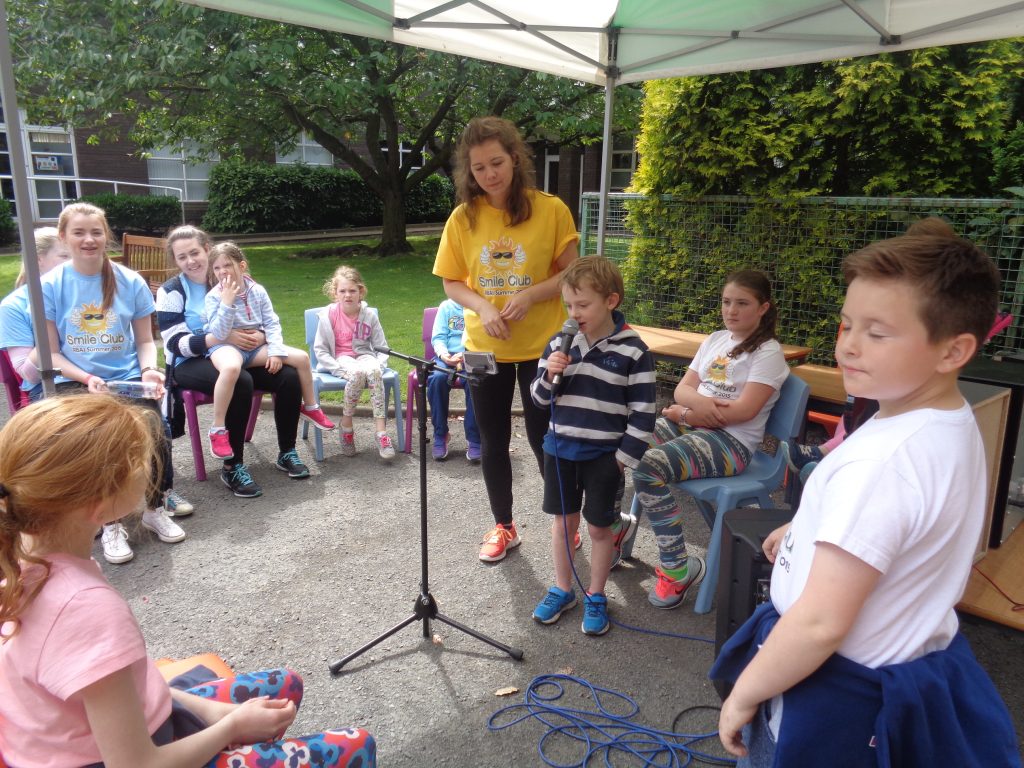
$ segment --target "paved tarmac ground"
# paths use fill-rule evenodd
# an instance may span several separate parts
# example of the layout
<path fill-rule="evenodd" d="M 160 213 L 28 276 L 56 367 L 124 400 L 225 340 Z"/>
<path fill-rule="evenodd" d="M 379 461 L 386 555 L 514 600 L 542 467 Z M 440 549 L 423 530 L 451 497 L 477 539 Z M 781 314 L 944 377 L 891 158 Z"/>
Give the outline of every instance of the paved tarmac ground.
<path fill-rule="evenodd" d="M 378 740 L 380 766 L 542 766 L 537 747 L 545 729 L 534 720 L 489 733 L 488 720 L 498 709 L 521 701 L 530 682 L 539 675 L 571 674 L 634 698 L 640 712 L 632 719 L 644 727 L 667 729 L 681 709 L 720 703 L 706 676 L 714 646 L 704 642 L 637 633 L 617 626 L 602 638 L 581 634 L 582 605 L 546 628 L 531 620 L 532 610 L 551 582 L 549 518 L 540 511 L 541 480 L 518 419 L 513 440 L 516 516 L 523 543 L 501 563 L 486 566 L 477 559 L 478 543 L 491 522 L 479 468 L 466 463 L 461 423 L 452 422 L 452 456 L 443 464 L 428 460 L 430 588 L 443 614 L 524 651 L 521 662 L 440 622 L 432 622 L 431 639 L 424 639 L 421 621 L 405 628 L 331 676 L 327 664 L 353 651 L 411 614 L 420 589 L 418 456 L 400 454 L 391 465 L 383 465 L 372 446 L 369 418 L 356 418 L 357 457 L 341 457 L 335 433 L 326 436 L 326 462 L 313 462 L 311 443 L 298 446 L 315 475 L 297 482 L 274 468 L 276 442 L 270 413 L 263 413 L 245 458 L 265 494 L 254 500 L 237 499 L 220 483 L 213 458 L 206 459 L 210 481 L 196 483 L 187 439 L 175 441 L 176 489 L 196 505 L 196 514 L 180 521 L 189 536 L 182 544 L 166 545 L 141 528 L 132 534 L 136 559 L 119 567 L 104 563 L 98 542 L 94 554 L 113 584 L 125 595 L 142 626 L 151 655 L 181 658 L 213 649 L 239 672 L 287 664 L 304 676 L 307 694 L 291 734 L 352 725 L 368 728 Z M 655 631 L 713 638 L 715 615 L 695 616 L 691 596 L 679 610 L 659 611 L 650 607 L 645 594 L 653 583 L 657 551 L 649 528 L 642 524 L 632 559 L 612 573 L 607 592 L 613 619 Z M 990 623 L 965 623 L 965 631 L 1010 708 L 1020 737 L 1024 730 L 1024 635 Z M 581 745 L 563 736 L 547 743 L 549 754 L 562 765 L 580 762 Z M 702 709 L 688 715 L 680 729 L 692 733 L 714 730 L 718 713 Z M 696 551 L 706 548 L 709 531 L 694 511 L 686 534 Z M 587 694 L 572 688 L 563 699 L 565 707 L 591 707 Z M 575 563 L 586 582 L 589 546 L 586 536 Z M 614 765 L 640 765 L 639 761 L 618 753 Z M 605 697 L 606 706 L 621 714 L 624 704 Z M 724 754 L 714 738 L 705 745 L 714 755 Z M 510 688 L 519 692 L 499 697 L 498 690 Z"/>

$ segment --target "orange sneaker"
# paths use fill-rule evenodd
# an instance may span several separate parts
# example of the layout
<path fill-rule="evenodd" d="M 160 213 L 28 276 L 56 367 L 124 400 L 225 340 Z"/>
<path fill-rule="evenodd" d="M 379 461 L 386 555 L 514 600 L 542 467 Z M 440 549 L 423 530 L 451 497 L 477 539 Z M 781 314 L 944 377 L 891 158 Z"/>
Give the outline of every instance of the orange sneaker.
<path fill-rule="evenodd" d="M 482 544 L 478 559 L 487 562 L 496 562 L 502 560 L 506 555 L 508 549 L 518 546 L 521 542 L 513 522 L 506 526 L 499 524 L 487 534 Z"/>

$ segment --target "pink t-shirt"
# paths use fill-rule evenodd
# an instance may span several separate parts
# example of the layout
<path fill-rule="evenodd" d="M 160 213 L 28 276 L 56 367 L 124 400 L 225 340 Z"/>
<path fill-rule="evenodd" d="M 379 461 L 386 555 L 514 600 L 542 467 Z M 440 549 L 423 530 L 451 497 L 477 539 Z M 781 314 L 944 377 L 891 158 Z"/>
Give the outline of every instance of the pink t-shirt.
<path fill-rule="evenodd" d="M 21 618 L 20 632 L 0 647 L 0 751 L 8 763 L 23 768 L 37 768 L 89 764 L 102 761 L 78 691 L 119 670 L 129 666 L 143 707 L 148 730 L 151 734 L 171 715 L 171 692 L 154 664 L 147 656 L 141 630 L 126 601 L 105 579 L 96 561 L 62 554 L 47 556 L 51 566 L 50 577 Z M 38 565 L 26 568 L 27 579 L 37 579 L 43 570 Z"/>
<path fill-rule="evenodd" d="M 344 356 L 357 357 L 352 344 L 358 317 L 350 317 L 342 311 L 339 304 L 335 303 L 329 309 L 328 316 L 335 334 L 335 357 L 339 358 Z"/>

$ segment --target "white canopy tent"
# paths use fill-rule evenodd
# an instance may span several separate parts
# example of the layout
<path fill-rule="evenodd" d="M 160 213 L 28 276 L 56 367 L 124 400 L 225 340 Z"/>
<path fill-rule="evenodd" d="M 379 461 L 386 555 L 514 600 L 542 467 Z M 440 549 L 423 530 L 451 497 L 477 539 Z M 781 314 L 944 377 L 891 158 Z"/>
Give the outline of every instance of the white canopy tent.
<path fill-rule="evenodd" d="M 933 46 L 948 45 L 1024 35 L 1024 3 L 1001 0 L 665 0 L 181 0 L 191 4 L 294 24 L 375 38 L 541 71 L 606 87 L 604 159 L 601 188 L 599 247 L 603 246 L 603 225 L 610 166 L 611 119 L 615 85 L 659 78 L 767 68 Z M 0 0 L 4 19 L 0 37 L 0 73 L 17 199 L 28 200 L 27 175 L 14 89 L 4 0 Z M 19 221 L 42 367 L 50 367 L 44 328 L 28 206 L 19 205 Z"/>

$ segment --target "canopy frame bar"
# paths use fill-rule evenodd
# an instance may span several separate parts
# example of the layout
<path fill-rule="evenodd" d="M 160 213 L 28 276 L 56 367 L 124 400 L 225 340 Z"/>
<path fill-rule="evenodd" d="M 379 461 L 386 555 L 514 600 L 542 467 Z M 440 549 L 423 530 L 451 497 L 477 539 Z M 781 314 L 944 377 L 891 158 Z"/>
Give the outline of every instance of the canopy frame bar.
<path fill-rule="evenodd" d="M 995 17 L 1024 9 L 1024 2 L 1018 2 L 1011 5 L 992 9 L 961 17 L 945 22 L 905 33 L 901 37 L 905 41 L 936 32 L 940 32 L 961 25 Z"/>

